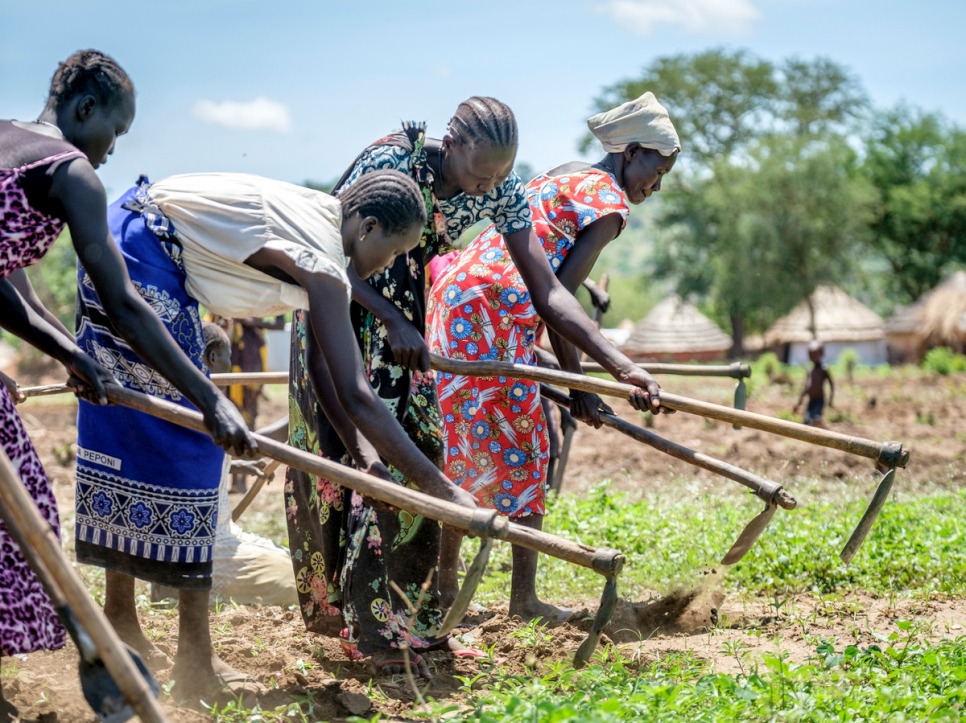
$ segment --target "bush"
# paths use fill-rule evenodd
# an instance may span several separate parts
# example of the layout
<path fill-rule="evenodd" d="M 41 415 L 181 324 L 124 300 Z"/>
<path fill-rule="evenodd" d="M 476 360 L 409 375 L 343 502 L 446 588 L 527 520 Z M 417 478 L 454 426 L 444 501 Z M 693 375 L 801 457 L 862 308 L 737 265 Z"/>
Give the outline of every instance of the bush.
<path fill-rule="evenodd" d="M 953 372 L 966 371 L 966 355 L 954 353 L 949 347 L 935 347 L 927 352 L 921 364 L 924 370 L 933 372 L 942 375 L 947 375 Z"/>
<path fill-rule="evenodd" d="M 853 348 L 846 348 L 839 356 L 833 366 L 833 369 L 839 374 L 844 374 L 850 382 L 853 380 L 854 372 L 859 365 L 860 359 L 857 351 Z"/>

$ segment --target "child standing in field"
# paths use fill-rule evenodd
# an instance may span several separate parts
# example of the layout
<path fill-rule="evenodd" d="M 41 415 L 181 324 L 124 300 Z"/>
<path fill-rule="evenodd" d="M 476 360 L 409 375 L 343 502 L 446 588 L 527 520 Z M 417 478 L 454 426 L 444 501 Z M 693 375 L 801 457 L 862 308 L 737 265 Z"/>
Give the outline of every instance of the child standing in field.
<path fill-rule="evenodd" d="M 827 380 L 830 389 L 829 400 L 829 406 L 833 408 L 834 392 L 834 384 L 827 367 L 823 364 L 824 352 L 824 344 L 820 341 L 814 340 L 809 344 L 808 353 L 813 366 L 807 375 L 805 387 L 793 411 L 797 414 L 805 397 L 809 399 L 806 411 L 803 417 L 803 423 L 810 426 L 823 427 L 822 416 L 825 403 L 824 390 L 824 385 Z"/>

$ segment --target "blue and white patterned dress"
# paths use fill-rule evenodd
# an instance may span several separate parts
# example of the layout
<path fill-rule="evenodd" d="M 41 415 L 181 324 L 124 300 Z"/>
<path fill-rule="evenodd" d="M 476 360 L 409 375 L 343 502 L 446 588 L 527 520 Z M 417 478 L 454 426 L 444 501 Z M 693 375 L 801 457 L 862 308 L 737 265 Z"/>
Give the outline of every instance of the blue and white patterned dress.
<path fill-rule="evenodd" d="M 179 588 L 209 589 L 220 482 L 224 452 L 206 435 L 122 406 L 96 406 L 81 400 L 79 407 L 76 485 L 76 547 L 78 562 L 100 566 L 150 581 Z M 166 218 L 128 209 L 146 200 L 147 181 L 132 189 L 107 209 L 110 230 L 123 256 L 133 283 L 192 362 L 207 374 L 204 362 L 204 343 L 198 304 L 185 290 L 185 272 L 172 229 L 165 229 Z M 77 345 L 107 368 L 124 387 L 195 409 L 161 374 L 143 362 L 112 328 L 84 267 L 78 266 Z"/>

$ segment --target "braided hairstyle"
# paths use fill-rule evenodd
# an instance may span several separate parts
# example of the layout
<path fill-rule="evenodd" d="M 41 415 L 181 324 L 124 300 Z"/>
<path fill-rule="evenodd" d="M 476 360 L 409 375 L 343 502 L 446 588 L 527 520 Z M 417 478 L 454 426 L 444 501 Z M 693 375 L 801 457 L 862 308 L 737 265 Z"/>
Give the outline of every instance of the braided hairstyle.
<path fill-rule="evenodd" d="M 362 217 L 371 216 L 377 220 L 387 235 L 402 233 L 415 225 L 424 226 L 427 220 L 426 202 L 415 181 L 409 176 L 394 170 L 381 170 L 364 174 L 349 186 L 339 191 L 336 195 L 342 206 L 344 218 L 349 218 L 358 212 Z"/>
<path fill-rule="evenodd" d="M 56 106 L 66 102 L 78 95 L 90 94 L 96 97 L 98 101 L 106 106 L 110 106 L 126 94 L 134 95 L 134 86 L 128 75 L 112 57 L 95 50 L 82 50 L 76 52 L 59 65 L 52 79 L 47 102 Z"/>
<path fill-rule="evenodd" d="M 475 96 L 461 103 L 448 125 L 448 131 L 457 142 L 469 145 L 484 145 L 500 148 L 516 148 L 518 141 L 518 129 L 514 114 L 508 106 L 495 98 Z"/>

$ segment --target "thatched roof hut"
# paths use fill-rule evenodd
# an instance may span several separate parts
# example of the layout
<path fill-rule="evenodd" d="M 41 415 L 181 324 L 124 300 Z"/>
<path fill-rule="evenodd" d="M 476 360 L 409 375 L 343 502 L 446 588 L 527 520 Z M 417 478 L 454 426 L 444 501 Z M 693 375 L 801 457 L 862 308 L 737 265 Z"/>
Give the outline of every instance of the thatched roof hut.
<path fill-rule="evenodd" d="M 815 338 L 825 343 L 825 361 L 830 364 L 848 347 L 858 352 L 860 363 L 877 364 L 886 362 L 885 332 L 883 320 L 880 316 L 836 286 L 826 285 L 817 288 L 808 299 L 803 300 L 785 316 L 778 320 L 764 335 L 765 346 L 779 349 L 781 357 L 791 364 L 800 364 L 808 362 L 807 345 Z"/>
<path fill-rule="evenodd" d="M 962 351 L 966 345 L 966 271 L 957 271 L 936 287 L 908 307 L 897 310 L 886 324 L 886 334 L 891 356 L 900 361 L 917 361 L 928 347 L 945 346 Z"/>
<path fill-rule="evenodd" d="M 635 361 L 710 361 L 723 358 L 732 345 L 732 339 L 693 306 L 675 294 L 663 300 L 643 319 L 636 326 L 621 350 Z"/>

